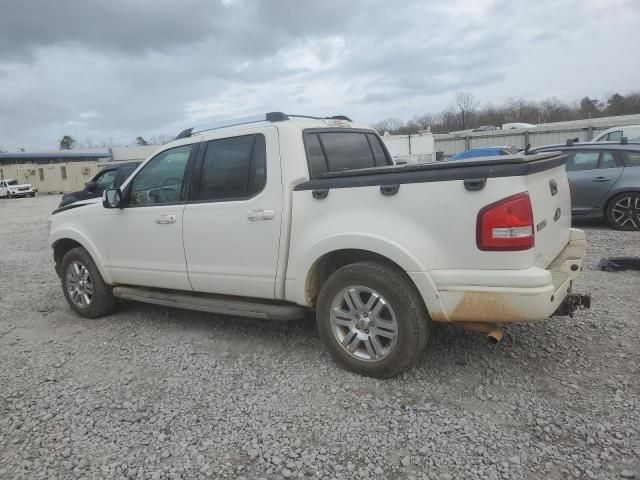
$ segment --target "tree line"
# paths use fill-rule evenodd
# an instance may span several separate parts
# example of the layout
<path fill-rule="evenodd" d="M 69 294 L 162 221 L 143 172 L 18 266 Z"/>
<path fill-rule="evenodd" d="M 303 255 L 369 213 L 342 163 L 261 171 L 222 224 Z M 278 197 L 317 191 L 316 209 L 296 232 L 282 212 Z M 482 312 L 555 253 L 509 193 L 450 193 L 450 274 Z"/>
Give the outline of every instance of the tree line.
<path fill-rule="evenodd" d="M 407 121 L 395 118 L 390 118 L 371 124 L 381 134 L 388 132 L 392 134 L 414 134 L 429 128 L 435 133 L 472 129 L 489 125 L 499 127 L 506 123 L 527 123 L 534 124 L 587 119 L 599 117 L 640 114 L 640 91 L 634 91 L 624 95 L 617 93 L 610 94 L 603 100 L 585 96 L 580 101 L 566 102 L 554 96 L 541 101 L 528 101 L 521 98 L 511 98 L 500 104 L 487 103 L 481 106 L 479 101 L 471 92 L 459 91 L 454 96 L 452 103 L 449 107 L 438 113 L 428 113 L 417 115 Z M 68 150 L 78 146 L 87 148 L 116 146 L 111 139 L 107 142 L 96 143 L 89 137 L 80 143 L 68 134 L 59 141 L 59 149 Z M 166 134 L 147 138 L 139 136 L 134 141 L 134 145 L 161 145 L 175 138 Z"/>
<path fill-rule="evenodd" d="M 115 144 L 111 138 L 108 142 L 95 142 L 92 137 L 87 137 L 83 142 L 79 142 L 70 135 L 64 135 L 58 143 L 58 148 L 61 150 L 71 150 L 77 146 L 81 148 L 106 148 L 122 146 L 124 145 Z M 174 139 L 173 136 L 161 134 L 163 135 L 148 137 L 148 140 L 139 135 L 133 143 L 138 146 L 161 145 Z"/>
<path fill-rule="evenodd" d="M 383 135 L 385 131 L 394 134 L 414 134 L 429 128 L 435 133 L 472 129 L 490 125 L 498 127 L 506 123 L 527 123 L 534 124 L 633 114 L 640 114 L 640 91 L 631 92 L 625 95 L 617 93 L 609 94 L 605 100 L 585 96 L 580 101 L 566 102 L 554 97 L 539 101 L 528 101 L 521 98 L 517 99 L 511 98 L 500 104 L 487 103 L 481 106 L 479 100 L 470 92 L 460 91 L 455 94 L 452 105 L 438 113 L 428 113 L 417 115 L 407 121 L 395 118 L 389 118 L 375 123 L 371 126 Z"/>

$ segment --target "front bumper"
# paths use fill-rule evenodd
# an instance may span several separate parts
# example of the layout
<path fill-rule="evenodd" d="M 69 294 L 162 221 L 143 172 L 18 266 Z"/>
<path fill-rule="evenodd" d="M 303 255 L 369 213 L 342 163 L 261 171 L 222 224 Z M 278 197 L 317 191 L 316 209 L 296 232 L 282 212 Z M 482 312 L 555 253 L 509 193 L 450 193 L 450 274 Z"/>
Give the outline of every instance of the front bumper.
<path fill-rule="evenodd" d="M 25 196 L 32 195 L 36 193 L 36 189 L 33 188 L 28 190 L 12 191 L 10 189 L 9 194 L 13 197 L 21 197 Z"/>
<path fill-rule="evenodd" d="M 473 271 L 462 272 L 441 270 L 428 272 L 437 289 L 437 302 L 432 302 L 428 307 L 430 315 L 434 321 L 463 322 L 487 322 L 491 323 L 512 322 L 526 322 L 547 319 L 556 312 L 563 312 L 563 301 L 571 291 L 572 283 L 580 274 L 587 246 L 583 230 L 572 229 L 568 243 L 546 269 L 535 267 L 523 270 Z"/>

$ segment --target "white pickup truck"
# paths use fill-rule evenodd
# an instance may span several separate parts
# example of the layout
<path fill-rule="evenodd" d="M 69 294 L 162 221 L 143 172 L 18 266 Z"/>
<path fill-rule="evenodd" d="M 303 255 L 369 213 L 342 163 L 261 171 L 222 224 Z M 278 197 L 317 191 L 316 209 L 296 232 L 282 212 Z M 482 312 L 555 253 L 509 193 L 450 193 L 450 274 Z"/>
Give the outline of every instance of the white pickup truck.
<path fill-rule="evenodd" d="M 315 118 L 275 113 L 200 130 L 188 129 L 141 164 L 120 189 L 105 190 L 103 198 L 77 202 L 53 212 L 50 237 L 56 266 L 69 305 L 82 317 L 93 318 L 112 312 L 118 298 L 202 311 L 279 320 L 295 319 L 314 309 L 319 332 L 335 361 L 363 375 L 387 378 L 412 366 L 426 348 L 432 322 L 450 322 L 485 332 L 499 341 L 501 323 L 543 320 L 558 312 L 571 313 L 585 298 L 571 293 L 572 282 L 580 273 L 586 246 L 584 232 L 571 228 L 570 194 L 562 154 L 498 156 L 479 160 L 395 166 L 376 131 L 343 117 Z"/>

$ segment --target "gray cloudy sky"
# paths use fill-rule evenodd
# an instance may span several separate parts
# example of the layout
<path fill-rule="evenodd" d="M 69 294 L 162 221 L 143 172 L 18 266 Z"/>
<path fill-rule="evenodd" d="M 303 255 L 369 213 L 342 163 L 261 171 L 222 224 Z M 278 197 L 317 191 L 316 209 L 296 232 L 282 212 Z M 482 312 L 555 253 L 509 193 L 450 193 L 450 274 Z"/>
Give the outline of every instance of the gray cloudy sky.
<path fill-rule="evenodd" d="M 552 95 L 568 100 L 640 89 L 640 66 L 637 61 L 640 42 L 640 0 L 413 0 L 393 1 L 301 0 L 107 0 L 0 0 L 0 148 L 54 148 L 62 135 L 69 134 L 81 142 L 90 137 L 96 142 L 111 140 L 126 145 L 139 135 L 175 134 L 182 129 L 212 120 L 277 110 L 309 114 L 347 114 L 360 121 L 371 122 L 392 116 L 407 119 L 419 113 L 438 111 L 449 105 L 456 90 L 469 90 L 483 102 L 501 102 L 511 96 L 538 100 Z"/>

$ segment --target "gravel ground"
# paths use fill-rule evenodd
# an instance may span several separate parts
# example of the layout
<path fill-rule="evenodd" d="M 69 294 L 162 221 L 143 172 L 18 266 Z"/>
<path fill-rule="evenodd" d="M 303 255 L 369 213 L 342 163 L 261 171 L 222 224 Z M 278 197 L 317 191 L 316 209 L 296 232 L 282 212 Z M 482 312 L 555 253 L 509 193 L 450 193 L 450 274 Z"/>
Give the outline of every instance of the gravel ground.
<path fill-rule="evenodd" d="M 62 295 L 47 242 L 48 216 L 60 199 L 54 195 L 0 202 L 0 478 L 234 478 L 342 478 L 489 479 L 640 478 L 640 319 L 638 315 L 640 272 L 600 272 L 595 265 L 603 255 L 640 255 L 640 234 L 611 231 L 601 225 L 586 225 L 589 250 L 584 273 L 574 290 L 593 293 L 593 309 L 570 318 L 506 328 L 504 341 L 496 346 L 486 344 L 480 335 L 438 325 L 430 341 L 430 352 L 416 368 L 397 379 L 382 381 L 360 377 L 338 368 L 324 351 L 312 322 L 280 323 L 188 312 L 140 304 L 123 304 L 115 315 L 90 322 L 72 314 Z"/>

